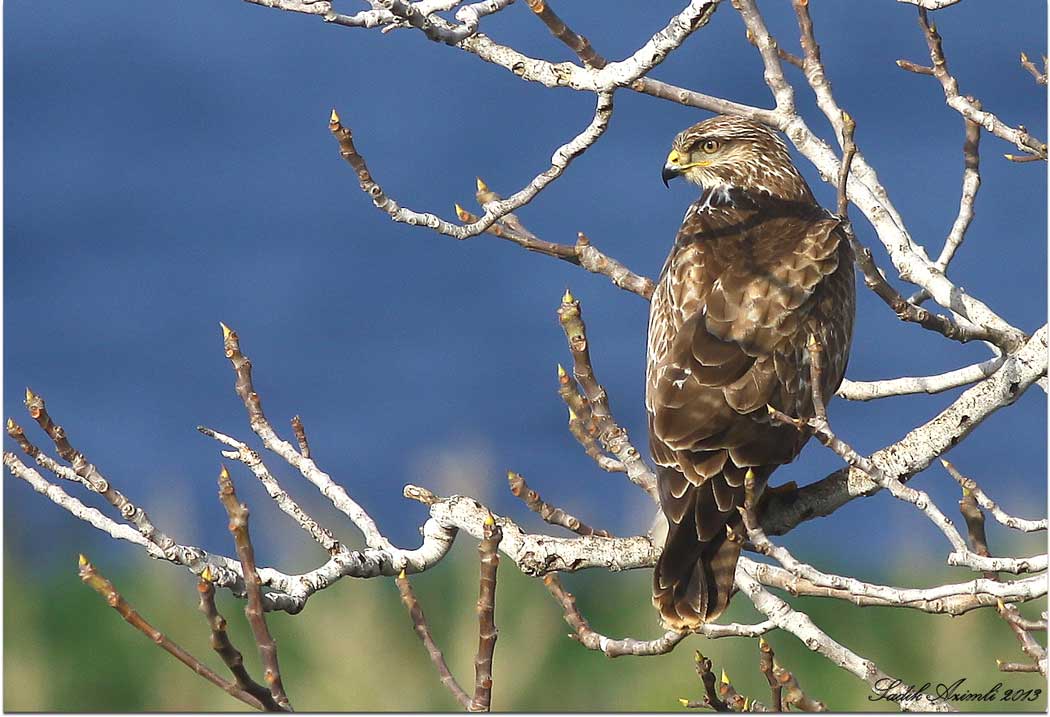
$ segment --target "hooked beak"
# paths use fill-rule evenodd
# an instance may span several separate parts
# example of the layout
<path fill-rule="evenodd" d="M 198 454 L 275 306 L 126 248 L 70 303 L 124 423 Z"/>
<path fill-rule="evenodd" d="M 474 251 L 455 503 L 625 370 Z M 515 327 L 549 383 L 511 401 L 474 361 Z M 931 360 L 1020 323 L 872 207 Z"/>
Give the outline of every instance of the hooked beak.
<path fill-rule="evenodd" d="M 671 150 L 666 160 L 662 170 L 661 177 L 665 187 L 669 187 L 669 180 L 681 175 L 683 170 L 680 165 L 681 159 L 677 150 Z"/>

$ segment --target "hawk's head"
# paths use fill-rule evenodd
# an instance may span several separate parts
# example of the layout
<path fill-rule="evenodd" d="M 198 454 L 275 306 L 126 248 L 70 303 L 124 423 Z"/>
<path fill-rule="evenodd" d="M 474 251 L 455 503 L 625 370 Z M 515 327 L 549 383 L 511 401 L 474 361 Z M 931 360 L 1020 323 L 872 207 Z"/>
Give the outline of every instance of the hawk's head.
<path fill-rule="evenodd" d="M 762 192 L 777 198 L 797 201 L 811 198 L 812 194 L 791 160 L 784 142 L 771 129 L 740 117 L 720 115 L 703 121 L 679 133 L 675 139 L 661 174 L 665 184 L 673 177 L 683 176 L 688 180 L 707 189 L 742 189 L 757 193 Z"/>

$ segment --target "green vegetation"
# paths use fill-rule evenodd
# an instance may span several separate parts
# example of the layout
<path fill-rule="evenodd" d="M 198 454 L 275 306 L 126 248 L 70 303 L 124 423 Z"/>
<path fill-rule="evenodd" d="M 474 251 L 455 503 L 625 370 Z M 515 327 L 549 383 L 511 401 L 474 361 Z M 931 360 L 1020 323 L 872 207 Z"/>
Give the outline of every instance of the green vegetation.
<path fill-rule="evenodd" d="M 9 555 L 4 579 L 4 709 L 8 711 L 238 711 L 242 705 L 191 673 L 128 626 L 77 578 L 74 560 L 63 573 L 36 579 Z M 757 667 L 757 641 L 740 639 L 705 640 L 691 637 L 668 656 L 611 659 L 588 651 L 569 638 L 559 610 L 542 585 L 521 575 L 505 559 L 500 570 L 496 619 L 501 632 L 495 655 L 493 704 L 497 710 L 564 711 L 679 711 L 678 698 L 700 699 L 702 690 L 693 670 L 693 651 L 699 649 L 727 672 L 740 692 L 768 703 L 768 689 Z M 346 580 L 312 598 L 303 614 L 271 616 L 286 686 L 299 711 L 453 710 L 456 705 L 440 685 L 400 603 L 392 580 Z M 1037 674 L 998 674 L 994 659 L 1024 660 L 1011 632 L 993 611 L 985 610 L 955 618 L 880 608 L 859 608 L 832 600 L 798 600 L 820 626 L 892 674 L 934 684 L 966 678 L 964 689 L 983 692 L 999 681 L 1007 688 L 1044 689 L 1037 701 L 1024 703 L 956 703 L 963 711 L 1047 710 L 1045 683 Z M 146 618 L 215 669 L 225 669 L 208 646 L 208 635 L 190 574 L 122 552 L 122 556 L 95 562 Z M 458 679 L 472 685 L 476 627 L 473 607 L 477 597 L 476 548 L 470 541 L 460 541 L 442 567 L 413 579 L 420 601 Z M 660 634 L 649 601 L 648 571 L 614 575 L 593 572 L 564 578 L 593 625 L 607 634 L 652 637 Z M 804 689 L 836 711 L 886 711 L 893 705 L 870 701 L 864 684 L 811 653 L 790 635 L 776 631 L 767 636 L 781 664 L 796 673 Z M 221 592 L 218 605 L 229 621 L 231 636 L 258 678 L 258 660 L 238 601 Z M 737 599 L 727 619 L 755 620 L 752 607 Z M 889 576 L 909 585 L 932 584 L 940 575 L 901 575 Z M 1044 602 L 1023 607 L 1030 617 L 1047 606 Z"/>

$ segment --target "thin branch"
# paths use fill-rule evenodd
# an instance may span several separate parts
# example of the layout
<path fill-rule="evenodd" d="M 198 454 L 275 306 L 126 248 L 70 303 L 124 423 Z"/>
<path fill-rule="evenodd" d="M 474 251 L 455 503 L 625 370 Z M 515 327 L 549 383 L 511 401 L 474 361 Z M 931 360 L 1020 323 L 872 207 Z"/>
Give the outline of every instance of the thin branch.
<path fill-rule="evenodd" d="M 546 503 L 537 492 L 531 489 L 521 475 L 512 471 L 508 471 L 507 477 L 512 494 L 521 500 L 532 511 L 537 514 L 547 523 L 560 526 L 581 536 L 592 535 L 603 537 L 613 537 L 606 530 L 595 530 L 575 517 L 568 514 L 563 510 Z"/>
<path fill-rule="evenodd" d="M 931 395 L 974 383 L 992 375 L 1000 368 L 1006 358 L 1001 355 L 988 360 L 938 375 L 913 377 L 909 376 L 868 382 L 843 380 L 836 395 L 847 400 L 866 401 L 890 397 L 923 393 Z"/>
<path fill-rule="evenodd" d="M 235 450 L 223 453 L 225 457 L 238 460 L 245 464 L 259 480 L 269 496 L 282 511 L 289 516 L 323 548 L 331 554 L 339 552 L 340 544 L 329 530 L 323 527 L 301 508 L 298 504 L 281 486 L 266 466 L 257 452 L 241 441 L 204 426 L 198 426 L 198 431 Z"/>
<path fill-rule="evenodd" d="M 310 450 L 308 441 L 302 421 L 300 416 L 296 415 L 291 420 L 291 424 L 299 447 L 299 451 L 302 456 L 307 459 L 311 458 Z"/>
<path fill-rule="evenodd" d="M 79 559 L 79 572 L 81 580 L 104 598 L 109 606 L 116 610 L 124 620 L 141 632 L 155 644 L 162 648 L 197 674 L 237 699 L 255 709 L 261 710 L 265 708 L 262 703 L 242 688 L 217 674 L 153 626 L 144 618 L 123 598 L 110 581 L 98 572 L 85 556 L 81 555 Z"/>
<path fill-rule="evenodd" d="M 598 69 L 604 68 L 608 61 L 594 50 L 587 38 L 572 31 L 554 11 L 547 0 L 526 0 L 528 6 L 547 27 L 551 34 L 573 51 L 586 66 Z"/>
<path fill-rule="evenodd" d="M 896 0 L 899 2 L 911 4 L 931 11 L 945 8 L 957 4 L 961 0 Z"/>
<path fill-rule="evenodd" d="M 975 200 L 981 183 L 979 146 L 981 134 L 981 125 L 969 119 L 964 119 L 965 131 L 963 148 L 964 168 L 959 211 L 935 265 L 941 272 L 945 271 L 965 237 L 966 232 L 973 220 Z M 973 105 L 979 110 L 981 105 L 975 98 L 969 98 Z"/>
<path fill-rule="evenodd" d="M 1030 73 L 1038 84 L 1042 86 L 1047 86 L 1047 77 L 1045 55 L 1044 58 L 1044 70 L 1040 71 L 1024 52 L 1020 52 L 1020 60 L 1022 67 Z"/>
<path fill-rule="evenodd" d="M 861 657 L 833 639 L 816 626 L 805 613 L 792 609 L 788 604 L 763 588 L 747 570 L 738 568 L 736 575 L 736 586 L 749 597 L 757 609 L 782 629 L 796 636 L 807 648 L 820 654 L 837 666 L 862 679 L 876 692 L 878 683 L 889 684 L 894 679 L 877 667 L 876 663 Z M 921 711 L 950 711 L 950 705 L 927 695 L 918 695 L 914 697 L 905 697 L 900 703 L 902 709 Z"/>
<path fill-rule="evenodd" d="M 778 559 L 787 556 L 783 564 L 786 568 L 741 558 L 748 572 L 764 585 L 783 590 L 793 596 L 809 596 L 843 600 L 861 607 L 880 606 L 912 609 L 932 614 L 960 615 L 979 608 L 995 606 L 999 600 L 1023 602 L 1039 599 L 1047 594 L 1047 582 L 1044 575 L 1036 575 L 1021 579 L 1003 582 L 979 578 L 968 582 L 948 584 L 927 588 L 906 588 L 867 583 L 851 577 L 823 573 L 795 559 L 781 546 L 775 546 L 777 551 L 768 553 Z"/>
<path fill-rule="evenodd" d="M 331 479 L 328 474 L 320 470 L 312 459 L 302 455 L 289 443 L 279 438 L 266 418 L 261 405 L 261 400 L 254 387 L 251 361 L 241 352 L 238 333 L 220 322 L 222 330 L 225 355 L 231 363 L 236 375 L 235 389 L 245 406 L 251 428 L 263 440 L 263 445 L 300 471 L 303 476 L 317 487 L 334 506 L 348 516 L 363 535 L 368 547 L 379 550 L 393 550 L 393 546 L 380 532 L 374 521 L 362 507 L 352 500 L 345 490 Z M 404 566 L 399 566 L 391 575 L 395 575 Z"/>
<path fill-rule="evenodd" d="M 775 656 L 771 646 L 764 638 L 759 638 L 759 645 L 760 652 L 759 663 L 759 668 L 763 675 L 766 679 L 771 691 L 771 703 L 772 711 L 779 713 L 785 711 L 783 700 L 783 686 L 774 673 Z"/>
<path fill-rule="evenodd" d="M 403 570 L 395 580 L 402 601 L 409 613 L 415 631 L 427 650 L 429 656 L 439 675 L 440 680 L 464 710 L 470 710 L 471 698 L 458 683 L 448 666 L 442 652 L 433 639 L 428 623 L 405 572 Z"/>
<path fill-rule="evenodd" d="M 30 415 L 51 439 L 60 457 L 72 466 L 73 470 L 91 490 L 98 493 L 117 510 L 126 521 L 130 523 L 148 540 L 156 545 L 167 555 L 176 545 L 174 540 L 159 530 L 151 521 L 146 512 L 113 487 L 110 483 L 86 457 L 72 446 L 64 429 L 53 421 L 46 408 L 44 399 L 26 387 L 25 404 Z"/>
<path fill-rule="evenodd" d="M 1047 156 L 1047 144 L 1031 136 L 1022 125 L 1015 128 L 1005 124 L 994 114 L 984 111 L 968 97 L 960 95 L 957 80 L 949 71 L 943 49 L 942 39 L 934 25 L 928 21 L 927 8 L 920 5 L 918 10 L 919 24 L 926 39 L 932 64 L 931 73 L 941 84 L 948 105 L 968 119 L 979 124 L 991 133 L 1013 144 L 1036 160 L 1045 160 Z M 900 65 L 904 69 L 912 69 L 910 65 Z"/>
<path fill-rule="evenodd" d="M 1047 649 L 1040 645 L 1031 634 L 1023 625 L 1023 619 L 1020 615 L 1015 605 L 1000 602 L 998 606 L 998 612 L 1004 618 L 1019 641 L 1022 650 L 1032 661 L 1042 676 L 1046 677 L 1048 673 Z"/>
<path fill-rule="evenodd" d="M 479 544 L 480 568 L 480 584 L 477 611 L 479 623 L 479 642 L 475 662 L 475 686 L 469 709 L 473 712 L 490 712 L 491 701 L 493 656 L 498 633 L 494 620 L 496 581 L 499 561 L 498 548 L 503 536 L 501 529 L 490 514 L 483 524 L 483 537 Z"/>
<path fill-rule="evenodd" d="M 653 281 L 647 277 L 636 274 L 618 261 L 608 256 L 595 247 L 584 233 L 579 232 L 576 244 L 572 246 L 545 241 L 524 227 L 515 214 L 509 213 L 487 228 L 485 232 L 514 243 L 530 251 L 559 259 L 581 267 L 590 272 L 606 276 L 618 287 L 636 294 L 648 300 L 654 289 Z M 476 198 L 483 207 L 501 200 L 501 196 L 489 188 L 487 184 L 478 177 Z M 455 211 L 460 221 L 470 224 L 478 222 L 480 218 L 456 203 Z"/>
<path fill-rule="evenodd" d="M 594 422 L 590 405 L 581 393 L 579 387 L 574 378 L 570 377 L 562 366 L 558 363 L 558 392 L 568 409 L 568 429 L 587 454 L 604 470 L 611 472 L 626 472 L 626 466 L 620 461 L 605 454 L 597 443 L 598 429 Z"/>
<path fill-rule="evenodd" d="M 957 481 L 964 490 L 971 493 L 981 508 L 988 510 L 999 523 L 1007 527 L 1025 532 L 1031 532 L 1043 530 L 1047 530 L 1048 523 L 1047 519 L 1033 520 L 1028 520 L 1015 517 L 1008 514 L 989 498 L 974 480 L 963 475 L 948 461 L 942 458 L 941 462 L 953 479 Z"/>
<path fill-rule="evenodd" d="M 535 177 L 523 188 L 505 200 L 494 202 L 487 206 L 485 214 L 476 221 L 464 226 L 455 225 L 431 213 L 420 213 L 401 206 L 386 194 L 374 180 L 363 158 L 355 147 L 351 130 L 342 124 L 337 113 L 332 111 L 329 128 L 339 143 L 341 156 L 349 163 L 356 173 L 362 190 L 371 197 L 376 207 L 385 212 L 395 221 L 415 226 L 425 226 L 447 236 L 462 240 L 481 234 L 502 217 L 528 203 L 548 185 L 559 177 L 574 159 L 584 152 L 604 134 L 613 111 L 612 92 L 606 91 L 599 94 L 595 113 L 589 125 L 578 135 L 555 151 L 549 168 Z"/>
<path fill-rule="evenodd" d="M 248 524 L 249 512 L 247 506 L 238 500 L 232 481 L 224 466 L 219 475 L 219 497 L 229 517 L 229 529 L 234 539 L 238 556 L 241 562 L 247 595 L 245 613 L 253 632 L 264 669 L 264 678 L 276 703 L 284 709 L 291 709 L 282 681 L 278 661 L 276 645 L 266 623 L 262 600 L 261 584 L 255 561 L 254 552 L 250 537 Z"/>
<path fill-rule="evenodd" d="M 583 391 L 591 410 L 592 418 L 599 431 L 598 437 L 605 449 L 626 466 L 628 479 L 646 491 L 654 501 L 658 500 L 655 475 L 630 442 L 626 431 L 617 424 L 610 411 L 606 392 L 596 379 L 591 363 L 585 325 L 583 321 L 579 303 L 567 289 L 558 312 L 559 320 L 565 333 L 573 358 L 573 374 Z"/>
<path fill-rule="evenodd" d="M 628 655 L 645 656 L 668 654 L 689 634 L 669 630 L 659 638 L 644 641 L 631 638 L 610 638 L 595 631 L 580 611 L 573 595 L 566 590 L 555 573 L 544 575 L 543 581 L 548 590 L 562 608 L 564 619 L 575 632 L 570 636 L 588 649 L 601 652 L 611 658 Z M 723 625 L 712 623 L 705 623 L 696 633 L 711 639 L 726 637 L 757 637 L 775 628 L 772 622 L 766 621 L 755 625 L 731 623 Z"/>
<path fill-rule="evenodd" d="M 213 649 L 228 667 L 238 687 L 258 700 L 266 711 L 285 711 L 275 700 L 268 689 L 251 678 L 244 666 L 243 657 L 229 639 L 226 620 L 218 611 L 215 601 L 215 588 L 211 580 L 210 570 L 206 570 L 200 577 L 197 588 L 200 597 L 199 608 L 207 619 L 211 632 L 210 642 Z"/>
<path fill-rule="evenodd" d="M 713 671 L 710 659 L 697 650 L 694 654 L 696 671 L 705 689 L 705 697 L 704 704 L 717 712 L 726 712 L 730 711 L 729 705 L 724 701 L 716 688 L 716 677 Z M 724 681 L 728 685 L 728 678 Z"/>

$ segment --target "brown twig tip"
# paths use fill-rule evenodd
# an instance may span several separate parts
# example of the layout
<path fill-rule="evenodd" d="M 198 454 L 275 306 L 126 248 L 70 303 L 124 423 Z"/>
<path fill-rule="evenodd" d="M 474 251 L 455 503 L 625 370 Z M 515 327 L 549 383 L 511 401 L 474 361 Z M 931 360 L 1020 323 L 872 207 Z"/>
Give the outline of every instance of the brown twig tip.
<path fill-rule="evenodd" d="M 583 247 L 590 246 L 590 239 L 582 231 L 577 233 L 577 247 Z"/>

